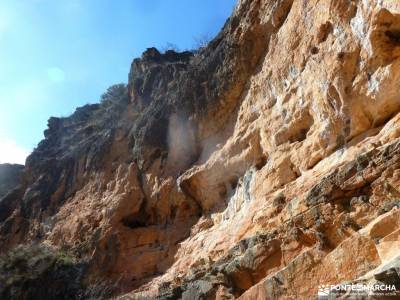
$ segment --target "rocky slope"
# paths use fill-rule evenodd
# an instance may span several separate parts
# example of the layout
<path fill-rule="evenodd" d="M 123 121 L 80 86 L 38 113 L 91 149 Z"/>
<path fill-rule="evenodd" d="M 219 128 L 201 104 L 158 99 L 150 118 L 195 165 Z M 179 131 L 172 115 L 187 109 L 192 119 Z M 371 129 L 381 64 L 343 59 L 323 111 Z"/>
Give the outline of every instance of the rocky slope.
<path fill-rule="evenodd" d="M 21 176 L 23 171 L 24 166 L 15 164 L 0 164 L 0 198 L 2 198 L 8 193 L 11 191 L 20 184 L 21 180 L 22 180 Z"/>
<path fill-rule="evenodd" d="M 15 193 L 18 189 L 20 184 L 22 184 L 23 178 L 23 172 L 24 166 L 15 164 L 0 164 L 0 220 L 4 219 L 9 212 L 13 209 L 15 201 Z"/>
<path fill-rule="evenodd" d="M 51 118 L 44 139 L 27 160 L 22 185 L 0 200 L 0 250 L 13 252 L 19 244 L 39 243 L 57 251 L 65 248 L 76 265 L 83 264 L 77 290 L 88 290 L 105 283 L 113 287 L 112 293 L 122 299 L 306 299 L 316 298 L 318 285 L 339 284 L 345 282 L 381 282 L 399 286 L 400 214 L 400 4 L 395 0 L 375 1 L 321 0 L 239 0 L 234 12 L 216 38 L 196 53 L 168 51 L 162 54 L 152 47 L 132 63 L 128 86 L 118 85 L 109 89 L 99 104 L 79 108 L 70 118 Z M 32 287 L 30 295 L 46 298 Z M 0 286 L 6 292 L 19 284 Z"/>

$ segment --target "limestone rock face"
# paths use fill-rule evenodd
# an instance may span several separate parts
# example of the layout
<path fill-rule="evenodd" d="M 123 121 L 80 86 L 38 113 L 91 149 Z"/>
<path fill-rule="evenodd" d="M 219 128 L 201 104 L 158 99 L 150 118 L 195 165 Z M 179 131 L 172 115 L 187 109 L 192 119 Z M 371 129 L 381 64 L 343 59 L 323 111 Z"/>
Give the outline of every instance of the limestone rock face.
<path fill-rule="evenodd" d="M 377 1 L 319 0 L 239 0 L 233 13 L 217 37 L 196 53 L 167 51 L 163 54 L 153 47 L 133 61 L 128 84 L 114 86 L 103 95 L 101 103 L 80 108 L 70 118 L 50 119 L 46 137 L 27 160 L 23 182 L 8 198 L 12 209 L 0 210 L 0 249 L 9 250 L 20 244 L 41 243 L 70 251 L 77 259 L 87 265 L 81 284 L 89 289 L 100 282 L 107 282 L 114 287 L 113 294 L 124 299 L 311 299 L 317 296 L 318 285 L 334 285 L 346 282 L 382 282 L 399 286 L 400 223 L 400 4 L 394 0 Z"/>
<path fill-rule="evenodd" d="M 0 164 L 0 198 L 4 197 L 5 195 L 14 189 L 20 184 L 22 179 L 21 177 L 24 167 L 24 166 L 16 164 Z"/>
<path fill-rule="evenodd" d="M 0 164 L 0 222 L 6 219 L 9 214 L 13 211 L 16 205 L 14 200 L 16 192 L 23 181 L 23 175 L 24 166 L 16 164 Z"/>

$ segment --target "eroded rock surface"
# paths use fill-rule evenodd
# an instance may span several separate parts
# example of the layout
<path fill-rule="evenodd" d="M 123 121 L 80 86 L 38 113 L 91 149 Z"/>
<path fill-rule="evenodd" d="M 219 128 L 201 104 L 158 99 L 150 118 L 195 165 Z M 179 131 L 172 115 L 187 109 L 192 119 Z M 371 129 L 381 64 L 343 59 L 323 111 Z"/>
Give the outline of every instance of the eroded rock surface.
<path fill-rule="evenodd" d="M 167 51 L 163 54 L 153 47 L 133 61 L 128 84 L 113 86 L 102 98 L 101 103 L 80 108 L 69 118 L 51 118 L 44 139 L 27 161 L 23 183 L 7 198 L 15 205 L 0 213 L 0 250 L 5 251 L 20 244 L 39 243 L 65 249 L 86 266 L 80 285 L 90 287 L 102 282 L 111 282 L 114 294 L 122 299 L 311 299 L 316 297 L 318 285 L 334 285 L 346 282 L 392 282 L 398 287 L 398 263 L 400 248 L 400 7 L 399 1 L 285 0 L 239 0 L 232 15 L 216 38 L 196 53 Z"/>
<path fill-rule="evenodd" d="M 14 189 L 20 184 L 22 180 L 21 176 L 24 168 L 24 166 L 15 164 L 0 164 L 0 198 L 4 197 L 7 194 Z"/>
<path fill-rule="evenodd" d="M 13 211 L 17 204 L 17 200 L 15 196 L 15 193 L 23 182 L 23 174 L 24 166 L 16 164 L 0 164 L 0 223 L 7 218 L 9 214 Z"/>

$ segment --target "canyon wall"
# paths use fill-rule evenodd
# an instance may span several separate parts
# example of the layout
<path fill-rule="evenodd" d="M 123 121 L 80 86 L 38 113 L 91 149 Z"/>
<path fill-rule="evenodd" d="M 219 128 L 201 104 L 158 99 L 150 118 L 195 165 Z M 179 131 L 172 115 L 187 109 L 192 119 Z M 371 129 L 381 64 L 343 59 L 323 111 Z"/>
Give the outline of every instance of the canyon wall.
<path fill-rule="evenodd" d="M 0 164 L 0 198 L 3 198 L 7 193 L 11 191 L 19 184 L 24 167 L 24 166 L 16 164 Z"/>
<path fill-rule="evenodd" d="M 311 299 L 316 297 L 318 286 L 354 282 L 395 284 L 400 292 L 400 5 L 396 0 L 375 1 L 371 0 L 239 0 L 234 11 L 216 38 L 198 51 L 177 53 L 171 50 L 163 53 L 152 47 L 132 62 L 128 85 L 114 85 L 103 95 L 99 104 L 83 106 L 69 118 L 51 118 L 43 140 L 28 159 L 19 185 L 0 200 L 0 248 L 3 253 L 32 243 L 67 252 L 76 264 L 84 264 L 80 283 L 85 290 L 105 283 L 114 288 L 109 293 L 122 299 Z M 0 288 L 8 296 L 13 282 Z"/>

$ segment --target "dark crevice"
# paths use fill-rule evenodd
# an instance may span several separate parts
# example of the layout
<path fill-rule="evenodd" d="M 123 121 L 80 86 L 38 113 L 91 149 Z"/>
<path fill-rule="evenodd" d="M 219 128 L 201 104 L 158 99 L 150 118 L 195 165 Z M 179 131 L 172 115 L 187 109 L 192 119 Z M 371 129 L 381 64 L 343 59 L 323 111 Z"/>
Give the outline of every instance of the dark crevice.
<path fill-rule="evenodd" d="M 257 159 L 255 163 L 255 166 L 256 170 L 260 170 L 261 169 L 267 164 L 268 158 L 267 156 L 263 155 Z"/>
<path fill-rule="evenodd" d="M 310 51 L 312 55 L 315 55 L 319 53 L 319 51 L 318 47 L 314 46 L 315 47 L 312 47 Z"/>
<path fill-rule="evenodd" d="M 146 221 L 144 221 L 142 217 L 141 220 L 136 217 L 138 216 L 132 215 L 122 219 L 121 222 L 123 225 L 132 229 L 143 227 L 146 227 Z"/>
<path fill-rule="evenodd" d="M 332 32 L 333 28 L 332 24 L 330 22 L 326 22 L 320 26 L 319 31 L 316 38 L 317 38 L 317 43 L 319 44 L 326 41 L 330 33 Z"/>
<path fill-rule="evenodd" d="M 234 177 L 233 177 L 229 180 L 230 186 L 232 190 L 236 189 L 236 188 L 238 184 L 238 177 L 236 176 Z"/>
<path fill-rule="evenodd" d="M 393 31 L 387 30 L 385 33 L 385 35 L 389 38 L 390 42 L 396 45 L 400 45 L 400 30 L 391 30 Z"/>
<path fill-rule="evenodd" d="M 145 201 L 143 201 L 141 206 L 138 212 L 132 214 L 125 217 L 120 220 L 123 225 L 132 229 L 138 228 L 145 227 L 149 225 L 149 217 L 145 210 Z"/>

